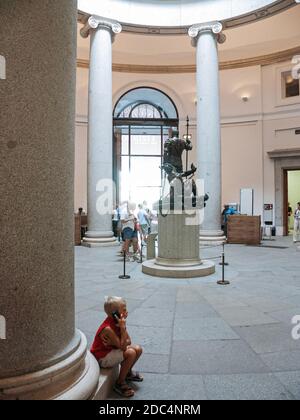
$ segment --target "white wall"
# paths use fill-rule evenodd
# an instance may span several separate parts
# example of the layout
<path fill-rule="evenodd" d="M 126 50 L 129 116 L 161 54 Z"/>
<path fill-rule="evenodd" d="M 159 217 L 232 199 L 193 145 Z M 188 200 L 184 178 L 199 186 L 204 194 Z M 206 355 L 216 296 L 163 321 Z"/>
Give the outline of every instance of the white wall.
<path fill-rule="evenodd" d="M 248 68 L 228 70 L 220 72 L 221 108 L 222 122 L 235 121 L 257 120 L 262 111 L 262 101 L 261 78 L 261 66 L 254 66 Z M 244 96 L 249 98 L 248 102 L 244 102 L 242 99 Z"/>
<path fill-rule="evenodd" d="M 267 152 L 273 150 L 300 147 L 299 136 L 295 136 L 294 129 L 300 126 L 300 103 L 299 99 L 293 103 L 284 103 L 278 99 L 278 76 L 280 69 L 291 68 L 291 63 L 262 67 L 256 66 L 240 69 L 221 71 L 220 76 L 222 128 L 222 153 L 223 163 L 222 172 L 223 202 L 239 202 L 240 188 L 255 188 L 255 214 L 263 215 L 263 203 L 274 203 L 275 198 L 274 171 L 274 162 L 269 159 Z M 196 108 L 195 104 L 196 94 L 196 85 L 195 74 L 164 74 L 160 75 L 128 74 L 114 72 L 113 77 L 113 97 L 115 103 L 122 94 L 135 87 L 142 86 L 150 86 L 161 89 L 172 98 L 178 109 L 180 117 L 180 133 L 184 135 L 186 115 L 190 117 L 194 145 L 196 138 Z M 76 150 L 82 157 L 76 160 L 76 199 L 75 208 L 81 205 L 85 208 L 86 198 L 86 178 L 86 168 L 83 157 L 86 150 L 87 129 L 82 127 L 82 122 L 87 120 L 88 69 L 78 69 L 77 90 L 77 123 Z M 196 146 L 189 160 L 196 162 Z M 243 102 L 242 96 L 249 96 L 249 102 Z"/>
<path fill-rule="evenodd" d="M 259 65 L 247 68 L 222 71 L 220 75 L 221 104 L 222 126 L 222 196 L 223 204 L 232 203 L 236 202 L 240 204 L 240 190 L 243 188 L 250 188 L 254 189 L 254 213 L 258 215 L 262 214 L 263 200 L 263 181 L 262 142 L 262 125 L 261 121 L 262 105 L 261 74 L 261 69 Z M 247 97 L 248 101 L 244 102 L 242 97 Z"/>
<path fill-rule="evenodd" d="M 283 100 L 281 97 L 280 72 L 292 69 L 292 64 L 288 62 L 271 66 L 262 67 L 263 114 L 263 151 L 264 173 L 263 181 L 264 185 L 264 199 L 265 203 L 271 203 L 275 204 L 275 177 L 274 162 L 268 157 L 268 152 L 275 150 L 291 149 L 300 147 L 300 137 L 295 135 L 295 129 L 300 127 L 300 98 Z M 283 226 L 277 226 L 279 234 L 283 233 Z"/>
<path fill-rule="evenodd" d="M 224 204 L 233 203 L 240 203 L 240 190 L 243 188 L 250 188 L 254 189 L 254 213 L 260 216 L 263 205 L 263 186 L 262 184 L 263 172 L 261 122 L 250 122 L 248 123 L 240 123 L 223 125 L 222 132 L 222 184 L 223 195 L 222 199 Z"/>

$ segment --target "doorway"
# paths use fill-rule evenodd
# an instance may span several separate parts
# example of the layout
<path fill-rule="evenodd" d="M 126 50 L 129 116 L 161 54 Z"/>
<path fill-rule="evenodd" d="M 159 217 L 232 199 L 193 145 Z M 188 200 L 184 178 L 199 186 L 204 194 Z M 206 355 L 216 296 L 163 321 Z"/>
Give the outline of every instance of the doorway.
<path fill-rule="evenodd" d="M 284 212 L 284 235 L 287 236 L 293 232 L 294 223 L 294 219 L 293 215 L 296 208 L 299 201 L 300 203 L 300 169 L 293 169 L 291 170 L 284 170 L 284 209 L 287 209 Z"/>
<path fill-rule="evenodd" d="M 170 136 L 170 131 L 173 132 L 173 127 L 161 126 L 127 125 L 125 126 L 115 126 L 115 145 L 116 149 L 115 160 L 116 169 L 115 178 L 117 186 L 117 199 L 119 203 L 129 201 L 140 204 L 146 201 L 150 207 L 159 200 L 162 183 L 162 160 L 164 143 Z"/>
<path fill-rule="evenodd" d="M 153 88 L 142 87 L 131 90 L 121 97 L 117 103 L 114 112 L 114 180 L 116 184 L 116 203 L 131 201 L 137 204 L 142 204 L 145 200 L 150 209 L 159 199 L 161 194 L 162 180 L 162 164 L 165 141 L 171 137 L 173 132 L 178 130 L 178 113 L 174 102 L 163 92 Z"/>

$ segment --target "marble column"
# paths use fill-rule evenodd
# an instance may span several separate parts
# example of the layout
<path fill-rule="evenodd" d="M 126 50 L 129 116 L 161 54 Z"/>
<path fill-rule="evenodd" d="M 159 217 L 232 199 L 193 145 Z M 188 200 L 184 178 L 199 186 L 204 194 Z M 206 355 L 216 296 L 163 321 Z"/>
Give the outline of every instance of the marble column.
<path fill-rule="evenodd" d="M 204 222 L 200 229 L 200 238 L 202 243 L 208 242 L 219 243 L 225 240 L 224 234 L 221 228 L 221 219 L 222 205 L 221 200 L 222 190 L 221 167 L 221 144 L 220 111 L 219 74 L 218 43 L 224 43 L 226 38 L 222 31 L 222 24 L 218 22 L 212 22 L 210 23 L 193 25 L 189 30 L 189 35 L 192 39 L 193 44 L 197 50 L 197 159 L 198 169 L 197 173 L 199 178 L 204 180 L 205 190 L 210 197 L 205 210 Z"/>
<path fill-rule="evenodd" d="M 74 216 L 74 139 L 77 23 L 77 4 L 76 0 L 28 1 L 11 0 L 0 4 L 1 28 L 1 43 L 0 52 L 6 59 L 6 80 L 0 80 L 1 94 L 1 129 L 0 170 L 1 222 L 0 239 L 1 247 L 0 270 L 0 317 L 6 321 L 6 339 L 0 338 L 0 400 L 45 399 L 86 399 L 93 398 L 99 383 L 99 368 L 96 361 L 87 350 L 87 341 L 83 334 L 75 328 L 74 303 Z"/>
<path fill-rule="evenodd" d="M 82 37 L 91 37 L 90 50 L 89 93 L 89 111 L 88 150 L 88 231 L 83 241 L 85 246 L 100 246 L 117 244 L 112 231 L 113 193 L 110 188 L 113 184 L 113 150 L 112 85 L 112 45 L 115 34 L 120 33 L 123 27 L 118 23 L 95 16 L 91 16 L 81 31 Z"/>

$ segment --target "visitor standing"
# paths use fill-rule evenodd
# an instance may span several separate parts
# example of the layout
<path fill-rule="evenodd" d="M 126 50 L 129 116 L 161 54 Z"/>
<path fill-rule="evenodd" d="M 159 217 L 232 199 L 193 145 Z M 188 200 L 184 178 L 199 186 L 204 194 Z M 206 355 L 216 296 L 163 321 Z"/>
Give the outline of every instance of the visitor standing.
<path fill-rule="evenodd" d="M 298 202 L 297 205 L 297 209 L 295 210 L 294 217 L 295 220 L 294 225 L 294 243 L 299 242 L 300 242 L 300 202 Z"/>
<path fill-rule="evenodd" d="M 143 204 L 143 208 L 145 211 L 146 212 L 149 223 L 148 230 L 148 235 L 151 234 L 152 228 L 152 222 L 154 218 L 154 214 L 152 212 L 149 208 L 146 200 L 145 202 L 144 200 Z"/>
<path fill-rule="evenodd" d="M 289 234 L 292 227 L 291 224 L 291 219 L 293 214 L 293 210 L 289 202 L 288 204 L 288 234 Z"/>
<path fill-rule="evenodd" d="M 122 227 L 122 231 L 124 243 L 123 250 L 126 254 L 127 257 L 129 253 L 129 248 L 132 243 L 134 252 L 134 258 L 139 258 L 139 252 L 138 233 L 136 228 L 136 224 L 137 220 L 133 212 L 134 210 L 132 203 L 127 203 L 127 212 L 122 212 L 121 219 Z"/>
<path fill-rule="evenodd" d="M 118 207 L 114 210 L 113 219 L 113 230 L 114 236 L 120 240 L 121 221 L 121 211 L 119 206 L 116 206 Z"/>
<path fill-rule="evenodd" d="M 232 215 L 236 215 L 237 213 L 237 211 L 228 205 L 225 205 L 222 214 L 222 228 L 224 232 L 225 236 L 227 236 L 227 229 L 228 221 L 228 217 Z"/>
<path fill-rule="evenodd" d="M 149 229 L 151 225 L 150 219 L 149 219 L 147 211 L 142 207 L 144 206 L 140 204 L 138 207 L 139 207 L 139 210 L 138 215 L 137 215 L 140 226 L 141 231 L 142 241 L 146 242 L 149 230 Z"/>

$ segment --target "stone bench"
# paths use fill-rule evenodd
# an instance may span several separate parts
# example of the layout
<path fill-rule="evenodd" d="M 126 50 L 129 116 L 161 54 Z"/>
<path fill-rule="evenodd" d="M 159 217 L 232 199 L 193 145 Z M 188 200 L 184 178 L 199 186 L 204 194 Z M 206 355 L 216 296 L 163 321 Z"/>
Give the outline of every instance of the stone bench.
<path fill-rule="evenodd" d="M 109 396 L 118 377 L 119 373 L 119 369 L 116 365 L 116 367 L 108 369 L 105 369 L 101 368 L 101 370 L 99 380 L 98 389 L 93 399 L 98 401 L 102 400 L 106 400 Z"/>

